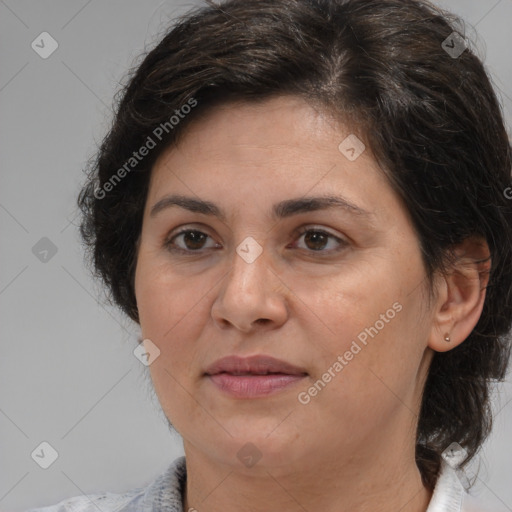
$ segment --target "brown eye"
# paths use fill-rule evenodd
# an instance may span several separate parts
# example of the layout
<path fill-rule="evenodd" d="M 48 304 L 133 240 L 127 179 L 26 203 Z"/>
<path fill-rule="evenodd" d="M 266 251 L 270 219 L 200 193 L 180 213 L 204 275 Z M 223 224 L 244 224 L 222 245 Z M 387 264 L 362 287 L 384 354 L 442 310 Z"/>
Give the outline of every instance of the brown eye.
<path fill-rule="evenodd" d="M 304 241 L 308 247 L 313 250 L 319 250 L 323 249 L 328 242 L 329 236 L 324 233 L 316 231 L 308 231 L 305 235 Z"/>
<path fill-rule="evenodd" d="M 208 247 L 204 244 L 210 236 L 202 231 L 193 229 L 183 229 L 168 239 L 164 244 L 165 248 L 171 252 L 174 252 L 191 255 L 195 253 L 199 253 L 204 249 L 210 249 L 220 247 L 218 244 Z M 304 243 L 306 247 L 302 248 L 308 252 L 314 252 L 327 255 L 341 250 L 348 246 L 348 242 L 324 230 L 320 229 L 307 228 L 298 233 L 299 238 L 304 236 Z M 335 247 L 330 249 L 328 247 L 330 242 L 334 243 Z M 176 243 L 177 240 L 181 243 Z"/>
<path fill-rule="evenodd" d="M 306 228 L 299 232 L 299 237 L 305 235 L 304 238 L 305 245 L 307 250 L 315 252 L 328 253 L 335 252 L 344 248 L 348 243 L 344 240 L 326 231 L 320 229 Z M 334 240 L 337 247 L 330 250 L 324 250 L 328 244 L 330 239 Z"/>
<path fill-rule="evenodd" d="M 204 248 L 204 242 L 210 236 L 198 230 L 184 229 L 170 238 L 170 239 L 165 242 L 165 247 L 172 251 L 185 252 L 198 252 Z M 175 241 L 181 237 L 182 246 L 176 246 Z"/>

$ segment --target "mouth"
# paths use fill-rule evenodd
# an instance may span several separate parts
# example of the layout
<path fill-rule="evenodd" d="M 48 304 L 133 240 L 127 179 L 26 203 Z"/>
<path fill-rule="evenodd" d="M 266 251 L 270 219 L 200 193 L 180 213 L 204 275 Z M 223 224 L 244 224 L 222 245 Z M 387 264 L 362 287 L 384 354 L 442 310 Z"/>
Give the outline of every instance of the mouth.
<path fill-rule="evenodd" d="M 216 373 L 210 375 L 212 375 L 227 374 L 235 376 L 252 376 L 273 375 L 294 375 L 296 374 L 292 374 L 283 372 L 272 372 L 264 371 L 242 372 L 238 372 L 234 371 L 234 372 L 223 371 Z"/>
<path fill-rule="evenodd" d="M 241 357 L 236 355 L 232 355 L 220 359 L 216 361 L 205 370 L 205 375 L 213 375 L 223 373 L 227 373 L 238 376 L 245 375 L 262 375 L 275 374 L 298 375 L 307 373 L 305 369 L 291 364 L 285 361 L 266 355 L 258 355 L 247 357 Z"/>
<path fill-rule="evenodd" d="M 241 374 L 237 375 L 225 372 L 208 376 L 209 380 L 220 390 L 224 393 L 234 398 L 254 398 L 266 396 L 282 391 L 305 378 L 306 374 L 295 375 L 275 373 L 261 374 Z"/>
<path fill-rule="evenodd" d="M 224 393 L 234 398 L 253 398 L 267 396 L 281 391 L 302 380 L 308 375 L 305 369 L 298 367 L 284 361 L 276 359 L 270 356 L 255 356 L 244 358 L 237 356 L 230 356 L 217 361 L 206 370 L 205 375 L 216 387 Z"/>

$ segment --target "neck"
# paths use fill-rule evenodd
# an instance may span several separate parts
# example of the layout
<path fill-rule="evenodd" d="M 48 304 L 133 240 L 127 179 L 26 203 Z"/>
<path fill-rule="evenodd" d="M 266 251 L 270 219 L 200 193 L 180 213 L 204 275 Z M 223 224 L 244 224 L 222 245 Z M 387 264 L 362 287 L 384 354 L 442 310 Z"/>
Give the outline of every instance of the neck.
<path fill-rule="evenodd" d="M 186 445 L 187 469 L 187 482 L 184 500 L 184 511 L 215 512 L 233 512 L 243 510 L 254 512 L 303 512 L 317 510 L 325 512 L 365 512 L 377 510 L 381 512 L 395 512 L 402 509 L 411 512 L 426 512 L 433 493 L 423 486 L 420 473 L 412 456 L 405 460 L 397 456 L 386 459 L 370 460 L 365 468 L 360 461 L 347 463 L 340 462 L 339 457 L 331 460 L 324 456 L 293 463 L 293 467 L 281 466 L 274 468 L 256 465 L 251 468 L 240 468 L 210 459 Z"/>

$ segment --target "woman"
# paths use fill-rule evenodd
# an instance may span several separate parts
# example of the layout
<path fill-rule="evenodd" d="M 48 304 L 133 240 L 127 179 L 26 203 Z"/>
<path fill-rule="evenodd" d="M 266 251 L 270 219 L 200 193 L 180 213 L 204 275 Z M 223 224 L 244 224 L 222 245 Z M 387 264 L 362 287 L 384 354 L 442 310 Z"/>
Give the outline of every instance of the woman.
<path fill-rule="evenodd" d="M 81 230 L 95 266 L 120 308 L 140 326 L 143 355 L 168 423 L 182 435 L 185 453 L 151 484 L 125 493 L 78 497 L 41 511 L 64 510 L 64 503 L 76 510 L 159 511 L 387 511 L 430 512 L 472 510 L 470 496 L 459 480 L 460 471 L 472 460 L 491 429 L 490 384 L 505 377 L 510 351 L 512 308 L 512 209 L 506 192 L 511 184 L 511 148 L 498 102 L 482 64 L 456 29 L 459 19 L 422 0 L 232 0 L 198 10 L 181 19 L 133 72 L 79 200 L 84 216 Z"/>

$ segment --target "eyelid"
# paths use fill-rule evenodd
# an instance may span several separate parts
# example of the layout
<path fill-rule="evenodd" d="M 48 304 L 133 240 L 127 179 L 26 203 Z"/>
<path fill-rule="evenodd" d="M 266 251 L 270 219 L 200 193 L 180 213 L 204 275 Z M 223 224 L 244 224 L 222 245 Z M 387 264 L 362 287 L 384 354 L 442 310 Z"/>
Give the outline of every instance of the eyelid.
<path fill-rule="evenodd" d="M 310 231 L 315 232 L 319 232 L 328 236 L 334 239 L 339 243 L 339 248 L 326 251 L 315 251 L 311 250 L 307 252 L 329 255 L 338 252 L 350 244 L 349 239 L 345 236 L 332 233 L 331 231 L 321 226 L 313 225 L 306 225 L 301 227 L 300 227 L 294 232 L 294 236 L 301 236 L 306 233 Z"/>
<path fill-rule="evenodd" d="M 323 249 L 318 251 L 303 249 L 303 250 L 309 253 L 328 256 L 338 252 L 345 248 L 350 244 L 349 239 L 342 235 L 335 234 L 323 226 L 313 225 L 304 225 L 295 229 L 293 233 L 294 240 L 297 238 L 310 231 L 322 233 L 334 239 L 338 242 L 339 248 L 324 251 Z M 174 246 L 172 243 L 175 238 L 185 233 L 195 231 L 205 235 L 213 240 L 213 237 L 208 233 L 208 229 L 203 227 L 193 227 L 197 225 L 192 224 L 190 225 L 185 225 L 172 231 L 164 240 L 164 247 L 171 251 L 180 252 L 184 254 L 199 254 L 205 249 L 193 250 L 189 250 Z"/>
<path fill-rule="evenodd" d="M 191 254 L 199 254 L 204 249 L 200 249 L 195 251 L 184 249 L 177 247 L 173 246 L 173 240 L 179 236 L 185 233 L 192 232 L 198 232 L 205 235 L 213 240 L 213 238 L 207 231 L 204 227 L 198 228 L 191 225 L 186 225 L 181 227 L 176 230 L 171 231 L 171 233 L 164 238 L 163 247 L 170 251 L 173 251 Z"/>
<path fill-rule="evenodd" d="M 325 233 L 335 238 L 341 239 L 341 236 L 332 232 L 329 229 L 319 225 L 305 225 L 296 229 L 294 234 L 303 234 L 304 232 L 311 231 L 316 231 Z"/>

